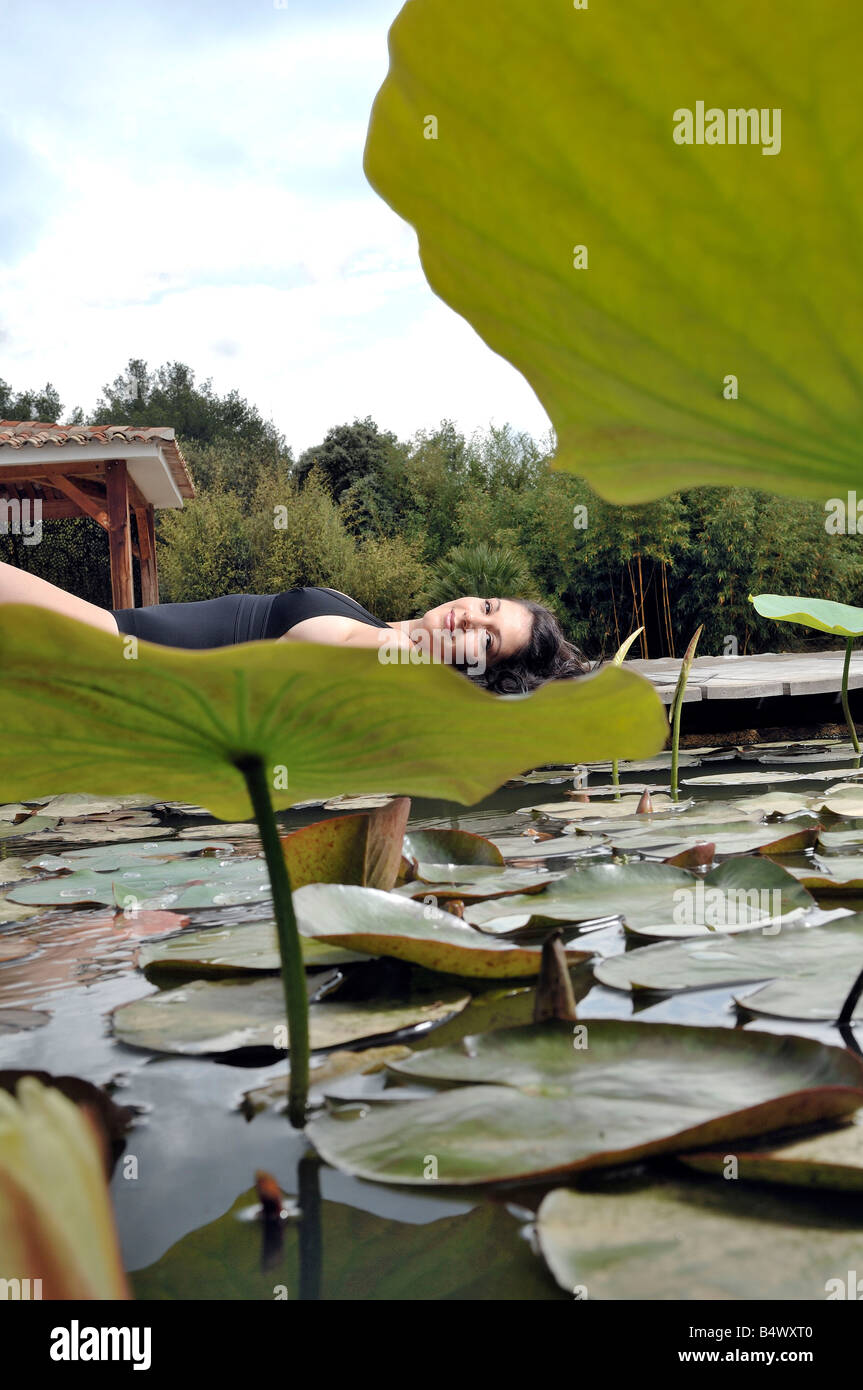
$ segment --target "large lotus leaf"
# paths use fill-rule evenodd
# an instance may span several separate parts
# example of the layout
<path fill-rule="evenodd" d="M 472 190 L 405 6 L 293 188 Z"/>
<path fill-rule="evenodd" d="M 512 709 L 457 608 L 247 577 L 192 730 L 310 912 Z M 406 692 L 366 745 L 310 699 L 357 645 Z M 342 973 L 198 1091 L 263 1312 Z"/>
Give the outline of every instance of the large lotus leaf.
<path fill-rule="evenodd" d="M 664 709 L 649 682 L 631 672 L 614 667 L 574 681 L 550 682 L 528 697 L 502 700 L 443 665 L 383 664 L 375 652 L 302 643 L 259 642 L 193 653 L 139 642 L 135 659 L 128 659 L 128 640 L 40 609 L 5 604 L 0 610 L 0 721 L 4 743 L 0 775 L 0 796 L 13 801 L 72 784 L 94 795 L 144 787 L 147 795 L 204 802 L 215 815 L 228 820 L 248 818 L 251 807 L 238 761 L 258 757 L 266 767 L 273 801 L 281 809 L 313 796 L 378 791 L 395 780 L 404 792 L 474 803 L 522 768 L 563 757 L 648 756 L 662 746 L 668 733 Z"/>
<path fill-rule="evenodd" d="M 688 0 L 667 0 L 664 5 L 539 4 L 532 0 L 410 0 L 390 31 L 390 70 L 373 108 L 364 166 L 373 186 L 417 231 L 423 268 L 433 290 L 471 323 L 488 345 L 523 372 L 553 421 L 560 463 L 616 502 L 643 501 L 693 484 L 734 484 L 824 499 L 859 483 L 863 314 L 857 227 L 863 222 L 862 113 L 846 95 L 857 88 L 863 17 L 855 0 L 820 6 L 793 0 L 779 26 L 771 0 L 735 0 L 712 15 L 707 43 L 703 11 Z M 750 108 L 777 123 L 739 142 L 728 114 Z M 686 111 L 692 124 L 702 96 L 709 138 L 678 144 Z M 721 112 L 723 140 L 717 143 L 714 110 Z"/>
<path fill-rule="evenodd" d="M 517 896 L 473 905 L 465 910 L 465 919 L 475 926 L 502 932 L 535 928 L 547 922 L 576 922 L 618 913 L 631 931 L 665 935 L 697 935 L 723 923 L 750 926 L 812 905 L 812 899 L 790 873 L 765 858 L 726 861 L 703 878 L 676 866 L 646 862 L 623 864 L 599 863 L 575 869 L 550 884 L 542 893 L 531 896 Z M 742 900 L 744 895 L 764 893 L 768 895 L 757 903 Z"/>
<path fill-rule="evenodd" d="M 821 1133 L 782 1144 L 767 1140 L 757 1147 L 733 1154 L 737 1161 L 736 1176 L 744 1180 L 849 1192 L 863 1192 L 863 1120 L 858 1112 L 848 1123 Z M 695 1170 L 723 1175 L 727 1168 L 727 1155 L 708 1151 L 680 1157 L 681 1161 Z"/>
<path fill-rule="evenodd" d="M 414 860 L 427 863 L 461 865 L 502 865 L 504 857 L 491 841 L 480 835 L 458 829 L 412 829 L 405 836 L 403 848 L 405 855 Z"/>
<path fill-rule="evenodd" d="M 387 955 L 445 973 L 471 977 L 512 978 L 535 976 L 540 972 L 541 949 L 490 939 L 463 921 L 435 906 L 380 891 L 340 885 L 309 885 L 294 894 L 294 906 L 301 934 L 372 955 Z M 567 958 L 573 965 L 587 959 L 590 953 L 567 948 Z"/>
<path fill-rule="evenodd" d="M 835 1021 L 863 963 L 863 914 L 850 914 L 820 926 L 786 925 L 774 936 L 757 930 L 730 936 L 724 932 L 684 941 L 664 942 L 596 962 L 594 970 L 597 980 L 616 989 L 675 992 L 683 990 L 736 986 L 735 997 L 748 1011 L 777 1017 L 826 1022 Z M 855 1011 L 854 1020 L 863 1019 L 863 1000 Z M 743 984 L 760 986 L 756 989 L 740 991 Z"/>
<path fill-rule="evenodd" d="M 126 907 L 131 898 L 141 908 L 192 908 L 269 902 L 270 886 L 264 859 L 234 859 L 225 861 L 204 857 L 155 864 L 144 862 L 140 865 L 112 873 L 103 873 L 85 869 L 15 886 L 8 895 L 15 902 L 45 906 L 71 905 L 77 903 L 115 904 Z"/>
<path fill-rule="evenodd" d="M 591 1020 L 575 1041 L 572 1024 L 543 1024 L 469 1037 L 460 1045 L 429 1049 L 391 1068 L 410 1079 L 462 1085 L 428 1098 L 370 1110 L 362 1117 L 332 1115 L 311 1121 L 307 1134 L 324 1159 L 363 1179 L 424 1185 L 428 1156 L 435 1156 L 438 1182 L 456 1184 L 535 1178 L 556 1172 L 603 1167 L 699 1146 L 703 1133 L 720 1142 L 848 1113 L 863 1104 L 863 1064 L 848 1052 L 802 1039 L 713 1028 Z"/>
<path fill-rule="evenodd" d="M 660 1180 L 588 1192 L 557 1188 L 542 1199 L 536 1226 L 540 1250 L 558 1283 L 572 1296 L 594 1300 L 722 1301 L 719 1306 L 739 1301 L 790 1300 L 821 1301 L 846 1282 L 846 1271 L 860 1268 L 861 1221 L 859 1211 L 832 1211 L 818 1194 L 770 1193 L 733 1181 L 676 1182 Z M 710 1339 L 687 1340 L 679 1345 L 733 1356 L 736 1346 Z"/>
<path fill-rule="evenodd" d="M 303 827 L 283 837 L 282 843 L 292 885 L 296 889 L 313 882 L 351 883 L 389 890 L 395 885 L 401 859 L 403 838 L 410 810 L 410 799 L 398 798 L 368 812 L 332 818 Z"/>
<path fill-rule="evenodd" d="M 196 1056 L 265 1047 L 286 1050 L 283 987 L 278 977 L 215 981 L 200 980 L 138 999 L 113 1010 L 114 1036 L 125 1044 L 154 1051 Z M 355 1041 L 409 1031 L 425 1031 L 463 1009 L 471 997 L 458 985 L 435 982 L 414 987 L 409 996 L 358 1001 L 313 1003 L 309 1007 L 310 1046 L 313 1051 L 345 1046 Z"/>
<path fill-rule="evenodd" d="M 817 598 L 769 594 L 760 594 L 750 599 L 756 610 L 763 617 L 800 624 L 816 630 L 847 638 L 863 636 L 863 608 Z"/>
<path fill-rule="evenodd" d="M 136 961 L 140 968 L 156 967 L 160 971 L 198 976 L 277 972 L 280 968 L 280 955 L 274 922 L 256 922 L 208 928 L 200 931 L 187 932 L 159 942 L 148 942 L 140 948 Z M 301 943 L 304 962 L 308 966 L 338 965 L 368 959 L 365 955 L 310 938 L 303 938 Z"/>

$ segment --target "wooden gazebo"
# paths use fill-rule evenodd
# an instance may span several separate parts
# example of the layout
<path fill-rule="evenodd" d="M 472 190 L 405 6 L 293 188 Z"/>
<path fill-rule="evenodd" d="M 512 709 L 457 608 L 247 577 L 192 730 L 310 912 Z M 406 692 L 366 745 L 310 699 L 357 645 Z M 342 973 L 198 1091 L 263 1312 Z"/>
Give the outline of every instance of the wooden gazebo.
<path fill-rule="evenodd" d="M 0 421 L 0 503 L 13 500 L 30 506 L 38 500 L 42 520 L 89 515 L 108 533 L 114 609 L 135 607 L 132 564 L 133 553 L 140 562 L 141 602 L 144 606 L 159 603 L 154 514 L 156 508 L 179 508 L 196 493 L 172 428 L 123 425 L 56 425 L 37 422 Z M 137 538 L 133 539 L 132 513 Z"/>

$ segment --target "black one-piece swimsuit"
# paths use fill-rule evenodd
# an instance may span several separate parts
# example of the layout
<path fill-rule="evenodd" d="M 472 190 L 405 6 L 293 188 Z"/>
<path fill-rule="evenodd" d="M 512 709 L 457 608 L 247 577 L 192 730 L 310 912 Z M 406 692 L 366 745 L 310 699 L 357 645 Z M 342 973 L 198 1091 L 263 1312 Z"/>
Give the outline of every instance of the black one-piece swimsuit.
<path fill-rule="evenodd" d="M 273 595 L 228 595 L 209 600 L 166 604 L 112 611 L 121 634 L 134 636 L 144 641 L 176 648 L 206 649 L 280 637 L 296 624 L 308 618 L 327 616 L 349 617 L 375 627 L 386 628 L 388 624 L 376 618 L 356 601 L 327 588 L 303 587 Z"/>

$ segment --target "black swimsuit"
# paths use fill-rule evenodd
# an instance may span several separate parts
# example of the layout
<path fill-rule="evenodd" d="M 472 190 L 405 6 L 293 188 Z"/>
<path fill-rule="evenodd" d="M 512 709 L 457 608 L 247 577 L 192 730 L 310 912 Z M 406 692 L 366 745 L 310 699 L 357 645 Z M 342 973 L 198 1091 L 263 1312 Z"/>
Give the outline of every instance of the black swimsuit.
<path fill-rule="evenodd" d="M 112 610 L 121 634 L 131 635 L 148 642 L 178 648 L 207 649 L 254 641 L 277 639 L 304 619 L 325 616 L 348 617 L 378 628 L 386 628 L 388 624 L 376 618 L 356 601 L 327 588 L 304 587 L 269 596 L 233 594 L 203 601 L 161 604 L 148 607 Z"/>

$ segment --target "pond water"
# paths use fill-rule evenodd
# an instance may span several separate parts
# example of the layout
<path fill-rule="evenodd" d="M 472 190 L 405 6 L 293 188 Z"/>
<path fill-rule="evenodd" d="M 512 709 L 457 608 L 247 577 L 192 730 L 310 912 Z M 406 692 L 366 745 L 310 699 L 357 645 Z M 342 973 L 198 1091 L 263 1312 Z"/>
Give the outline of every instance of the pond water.
<path fill-rule="evenodd" d="M 284 1062 L 249 1050 L 220 1059 L 151 1053 L 122 1044 L 111 1035 L 111 1011 L 155 990 L 136 963 L 138 936 L 118 930 L 109 908 L 60 908 L 0 927 L 0 937 L 24 938 L 32 954 L 0 964 L 0 1068 L 30 1068 L 77 1076 L 108 1088 L 116 1101 L 139 1111 L 114 1170 L 112 1192 L 126 1265 L 138 1297 L 181 1299 L 544 1299 L 567 1298 L 531 1245 L 529 1219 L 547 1187 L 424 1191 L 360 1181 L 318 1162 L 304 1139 L 273 1106 L 252 1115 L 240 1108 L 243 1094 L 284 1072 Z M 728 987 L 643 999 L 594 983 L 587 966 L 574 971 L 579 1019 L 616 1017 L 794 1033 L 838 1044 L 841 1038 L 831 1026 L 749 1016 L 734 1004 Z M 493 836 L 521 835 L 532 820 L 524 809 L 562 798 L 572 782 L 511 784 L 473 809 L 414 800 L 410 826 L 463 828 Z M 465 1013 L 408 1042 L 413 1047 L 436 1045 L 480 1029 L 491 1001 L 496 1022 L 529 1023 L 534 996 L 529 982 L 488 982 Z M 234 842 L 234 855 L 256 854 L 258 842 L 208 819 L 165 809 L 152 822 L 171 834 Z M 287 1217 L 277 1231 L 257 1221 L 254 1174 L 265 1169 L 303 1207 L 304 1222 Z M 695 794 L 709 821 L 709 805 L 737 796 L 785 790 L 786 763 L 774 765 L 778 780 L 760 785 L 683 785 L 682 799 Z M 52 834 L 0 840 L 0 869 L 5 862 L 81 847 L 74 837 L 64 842 L 62 824 Z M 184 909 L 191 929 L 267 919 L 265 905 Z M 790 1190 L 770 1196 L 780 1219 L 804 1225 L 812 1219 L 812 1198 Z M 681 770 L 681 775 L 736 775 L 771 766 L 726 756 Z M 589 934 L 591 950 L 618 954 L 627 944 L 619 924 Z M 339 812 L 307 807 L 278 817 L 286 831 Z M 668 779 L 660 773 L 623 773 L 621 791 Z M 820 899 L 825 910 L 861 909 L 863 902 L 847 897 Z M 116 844 L 118 867 L 131 858 L 137 842 Z M 784 857 L 789 868 L 811 863 L 811 851 Z M 608 783 L 608 773 L 591 772 L 590 785 Z M 814 758 L 794 768 L 830 767 Z M 831 1198 L 822 1198 L 820 1212 L 829 1212 Z M 567 865 L 549 860 L 554 872 Z"/>

